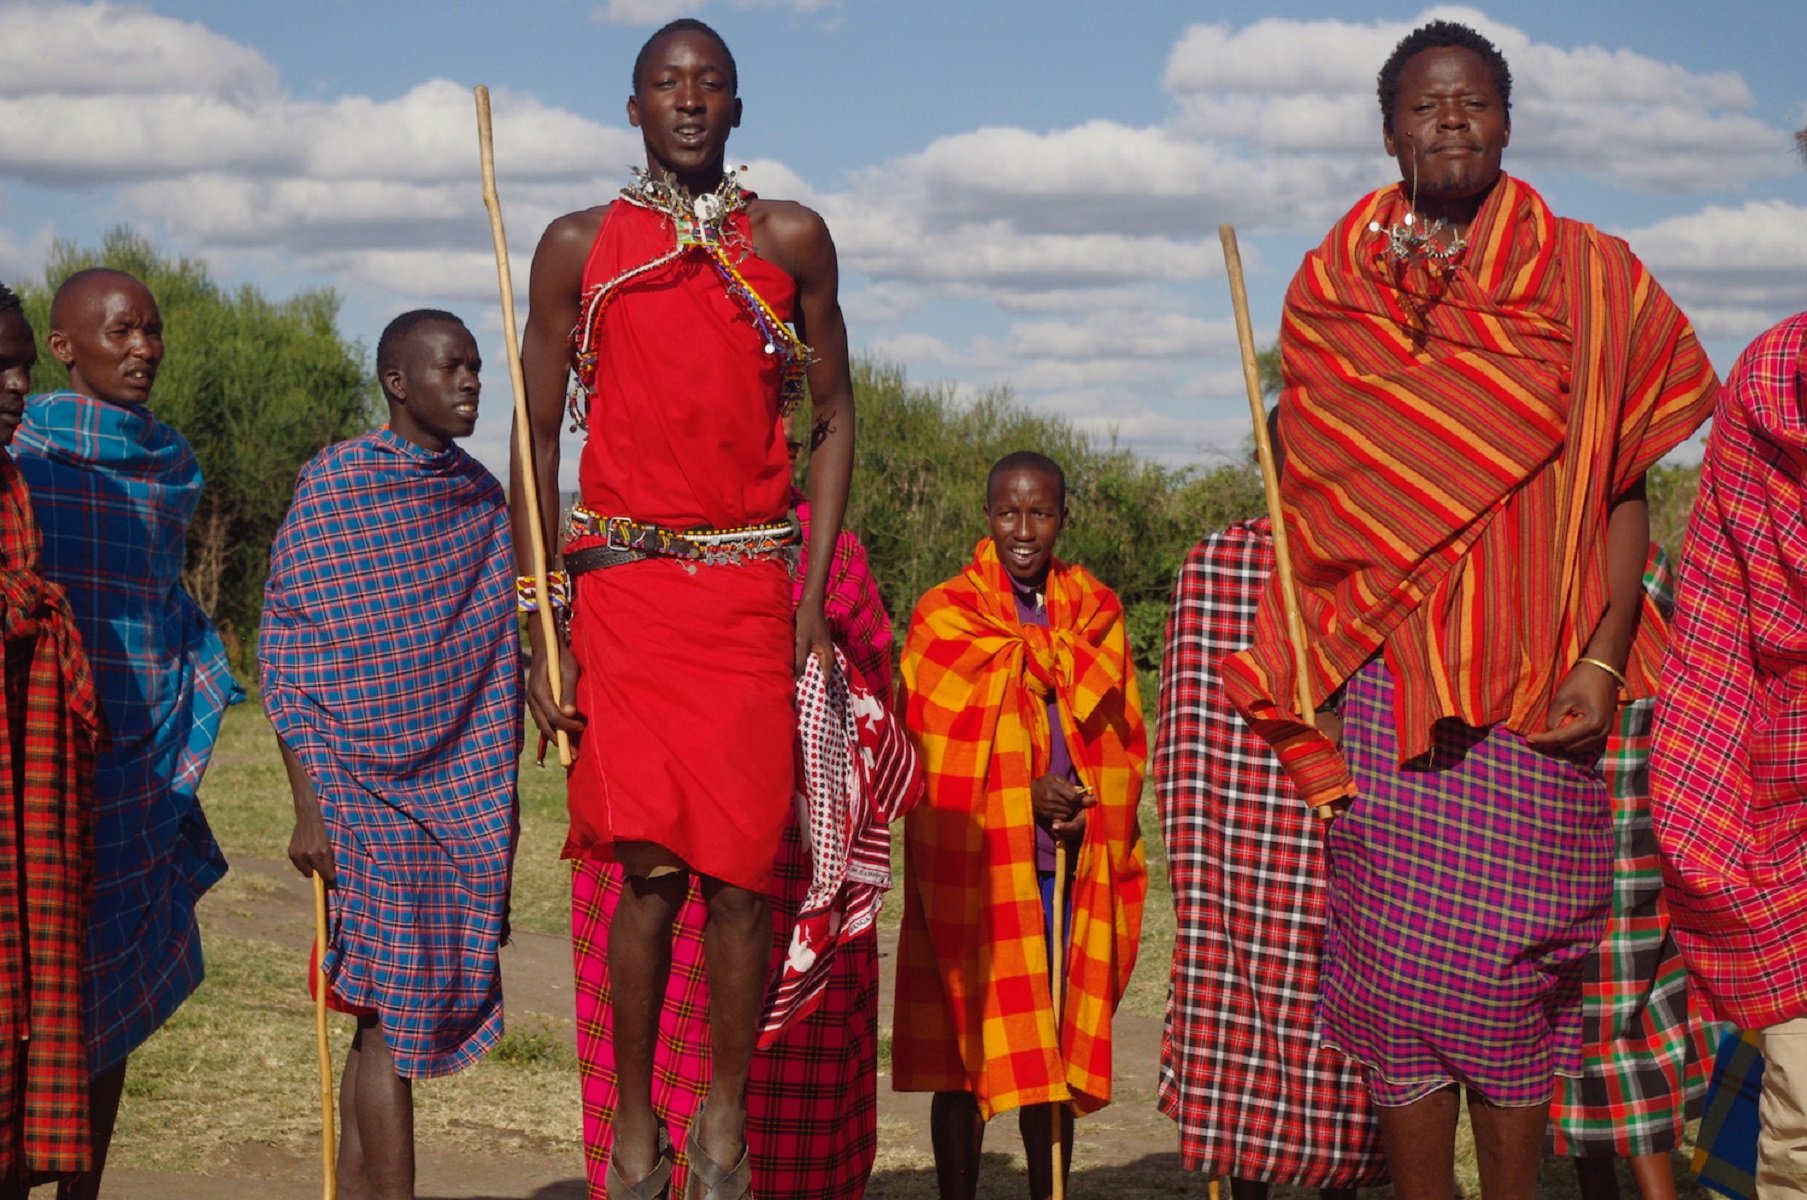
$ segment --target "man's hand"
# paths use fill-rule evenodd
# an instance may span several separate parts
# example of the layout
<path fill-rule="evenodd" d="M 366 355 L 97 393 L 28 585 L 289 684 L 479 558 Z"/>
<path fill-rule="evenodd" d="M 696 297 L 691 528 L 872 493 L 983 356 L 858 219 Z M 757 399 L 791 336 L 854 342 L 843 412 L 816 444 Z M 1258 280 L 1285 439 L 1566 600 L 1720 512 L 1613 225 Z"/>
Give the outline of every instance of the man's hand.
<path fill-rule="evenodd" d="M 542 735 L 550 739 L 558 732 L 565 732 L 574 744 L 584 731 L 585 721 L 574 704 L 579 669 L 577 661 L 562 637 L 558 644 L 561 661 L 561 693 L 564 698 L 562 706 L 554 702 L 545 656 L 537 653 L 531 656 L 527 673 L 527 697 L 529 708 Z"/>
<path fill-rule="evenodd" d="M 297 802 L 295 826 L 288 849 L 288 857 L 300 874 L 308 878 L 318 873 L 328 889 L 336 886 L 332 846 L 324 822 L 317 805 L 310 797 L 307 803 Z"/>
<path fill-rule="evenodd" d="M 1605 741 L 1617 709 L 1617 687 L 1615 679 L 1605 671 L 1586 663 L 1576 663 L 1553 692 L 1546 730 L 1529 734 L 1525 741 L 1534 748 L 1550 754 L 1570 754 L 1592 749 Z"/>
<path fill-rule="evenodd" d="M 1086 824 L 1085 809 L 1097 805 L 1097 800 L 1090 790 L 1061 777 L 1049 774 L 1034 780 L 1031 786 L 1032 808 L 1037 821 L 1046 821 L 1056 838 L 1072 842 L 1082 841 Z"/>
<path fill-rule="evenodd" d="M 834 656 L 829 629 L 822 602 L 818 600 L 812 601 L 806 597 L 798 606 L 795 615 L 795 641 L 794 672 L 800 678 L 811 653 L 816 654 L 825 678 L 832 672 Z"/>

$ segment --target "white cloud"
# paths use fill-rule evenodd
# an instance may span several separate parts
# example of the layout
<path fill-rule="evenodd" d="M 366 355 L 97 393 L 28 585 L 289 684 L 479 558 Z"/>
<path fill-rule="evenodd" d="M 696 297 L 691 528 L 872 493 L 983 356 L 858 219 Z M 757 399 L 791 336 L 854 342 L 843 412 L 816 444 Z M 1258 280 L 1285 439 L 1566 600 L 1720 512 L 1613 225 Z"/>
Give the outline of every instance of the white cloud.
<path fill-rule="evenodd" d="M 1740 207 L 1708 206 L 1696 212 L 1623 233 L 1632 248 L 1682 306 L 1703 337 L 1740 347 L 1782 316 L 1807 306 L 1807 207 L 1773 200 L 1749 202 Z"/>

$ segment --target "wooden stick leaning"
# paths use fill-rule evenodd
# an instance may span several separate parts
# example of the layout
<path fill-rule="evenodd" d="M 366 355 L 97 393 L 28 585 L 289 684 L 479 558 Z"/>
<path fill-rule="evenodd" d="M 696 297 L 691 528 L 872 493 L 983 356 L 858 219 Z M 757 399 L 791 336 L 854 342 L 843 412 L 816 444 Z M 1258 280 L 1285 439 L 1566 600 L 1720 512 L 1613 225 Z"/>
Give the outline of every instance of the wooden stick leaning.
<path fill-rule="evenodd" d="M 333 1072 L 330 1050 L 327 1009 L 329 986 L 323 972 L 315 981 L 315 1036 L 318 1065 L 322 1130 L 323 1200 L 336 1200 L 336 1147 Z M 316 872 L 312 874 L 317 971 L 323 967 L 328 944 L 326 889 L 323 876 Z"/>
<path fill-rule="evenodd" d="M 555 704 L 563 701 L 562 657 L 550 595 L 544 526 L 517 329 L 510 264 L 495 175 L 489 90 L 479 83 L 475 90 L 483 195 L 490 222 L 497 269 L 506 353 L 514 402 L 514 438 L 516 459 L 524 473 L 522 493 L 528 512 L 530 555 L 543 644 L 546 648 L 549 681 Z M 572 758 L 569 737 L 562 729 L 556 733 L 560 765 L 571 766 Z"/>
<path fill-rule="evenodd" d="M 1236 234 L 1232 226 L 1224 223 L 1219 229 L 1230 288 L 1245 383 L 1249 400 L 1266 507 L 1270 519 L 1286 629 L 1293 660 L 1298 709 L 1302 720 L 1311 725 L 1315 719 L 1315 705 L 1307 674 L 1307 644 L 1303 620 L 1291 564 L 1274 454 L 1267 430 L 1267 415 L 1263 399 L 1245 284 Z M 1329 804 L 1317 806 L 1317 814 L 1326 821 L 1335 817 L 1335 808 Z"/>
<path fill-rule="evenodd" d="M 1057 1060 L 1064 1066 L 1061 1037 L 1063 1024 L 1067 959 L 1065 951 L 1065 911 L 1068 852 L 1065 841 L 1057 836 L 1055 842 L 1055 857 L 1050 948 L 1053 988 L 1053 1010 Z M 1063 1134 L 1064 1102 L 1056 1100 L 1050 1104 L 1050 1120 L 1053 1200 L 1065 1200 L 1065 1172 Z"/>

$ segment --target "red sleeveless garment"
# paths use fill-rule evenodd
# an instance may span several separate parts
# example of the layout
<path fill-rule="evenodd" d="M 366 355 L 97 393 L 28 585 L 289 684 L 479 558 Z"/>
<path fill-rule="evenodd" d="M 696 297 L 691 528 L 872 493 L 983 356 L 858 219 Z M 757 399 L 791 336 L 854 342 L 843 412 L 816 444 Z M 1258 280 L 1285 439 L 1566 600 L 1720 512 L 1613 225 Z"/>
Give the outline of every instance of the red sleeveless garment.
<path fill-rule="evenodd" d="M 749 889 L 767 890 L 792 796 L 794 735 L 792 582 L 783 559 L 701 566 L 653 558 L 584 574 L 579 578 L 570 640 L 580 668 L 575 703 L 588 721 L 569 780 L 570 830 L 564 856 L 609 860 L 617 841 L 647 841 L 669 848 L 697 872 Z M 672 527 L 725 529 L 784 520 L 789 506 L 789 465 L 779 399 L 782 363 L 703 250 L 694 247 L 674 261 L 629 280 L 610 299 L 593 345 L 598 358 L 579 475 L 583 505 L 594 513 Z M 669 217 L 619 200 L 607 212 L 583 273 L 584 292 L 671 251 L 675 237 Z M 727 218 L 739 236 L 735 267 L 778 315 L 790 318 L 796 289 L 787 273 L 754 255 L 745 211 Z"/>

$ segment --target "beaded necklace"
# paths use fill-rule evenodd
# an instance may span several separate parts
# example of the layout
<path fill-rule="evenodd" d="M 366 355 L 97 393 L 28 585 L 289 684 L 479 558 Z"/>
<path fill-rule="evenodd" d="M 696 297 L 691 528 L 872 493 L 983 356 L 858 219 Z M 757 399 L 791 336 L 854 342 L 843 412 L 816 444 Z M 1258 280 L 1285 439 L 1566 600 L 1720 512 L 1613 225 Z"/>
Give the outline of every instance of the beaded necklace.
<path fill-rule="evenodd" d="M 567 402 L 573 431 L 587 431 L 587 399 L 595 383 L 602 318 L 613 298 L 628 282 L 675 262 L 692 250 L 702 254 L 720 277 L 727 294 L 740 304 L 764 339 L 764 354 L 777 356 L 781 364 L 779 412 L 786 417 L 798 406 L 804 393 L 806 369 L 814 354 L 743 276 L 735 263 L 754 250 L 728 218 L 746 208 L 748 194 L 739 187 L 737 172 L 729 169 L 714 190 L 693 197 L 685 190 L 640 168 L 633 168 L 635 181 L 620 191 L 620 201 L 667 217 L 673 234 L 673 248 L 590 289 L 583 299 L 580 321 L 572 333 L 574 376 Z"/>

